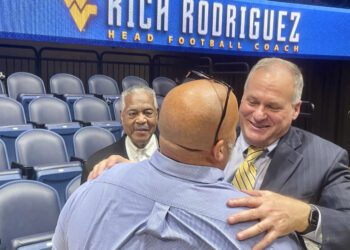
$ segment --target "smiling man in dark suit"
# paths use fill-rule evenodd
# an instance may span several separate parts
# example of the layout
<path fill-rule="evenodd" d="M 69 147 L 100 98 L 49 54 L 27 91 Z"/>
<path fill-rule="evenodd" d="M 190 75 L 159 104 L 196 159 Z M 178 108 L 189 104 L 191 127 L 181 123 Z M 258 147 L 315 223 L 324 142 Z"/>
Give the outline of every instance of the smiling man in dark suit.
<path fill-rule="evenodd" d="M 227 220 L 232 224 L 239 222 L 259 219 L 259 223 L 238 234 L 237 238 L 242 240 L 264 232 L 268 232 L 255 249 L 261 249 L 265 247 L 278 237 L 296 231 L 305 238 L 308 247 L 313 247 L 325 249 L 349 249 L 350 241 L 350 177 L 348 153 L 343 149 L 332 143 L 306 131 L 291 126 L 293 120 L 298 117 L 300 110 L 303 81 L 302 74 L 296 65 L 288 61 L 276 58 L 266 58 L 259 61 L 252 69 L 247 78 L 239 110 L 241 133 L 232 152 L 232 157 L 225 170 L 225 179 L 242 190 L 252 190 L 247 192 L 254 196 L 241 199 L 233 199 L 228 202 L 228 206 L 247 206 L 253 209 L 232 216 Z M 245 176 L 252 173 L 246 173 L 242 167 L 245 158 L 249 158 L 249 152 L 251 148 L 260 149 L 260 154 L 248 163 L 255 168 L 253 181 L 245 183 Z"/>
<path fill-rule="evenodd" d="M 123 91 L 121 98 L 121 121 L 123 128 L 124 134 L 122 138 L 116 142 L 94 153 L 86 162 L 82 177 L 82 182 L 85 182 L 90 172 L 94 169 L 91 175 L 96 176 L 100 169 L 104 169 L 108 166 L 123 162 L 130 161 L 138 162 L 149 158 L 158 148 L 158 140 L 155 134 L 158 116 L 158 107 L 155 92 L 149 87 L 142 85 L 138 85 Z"/>

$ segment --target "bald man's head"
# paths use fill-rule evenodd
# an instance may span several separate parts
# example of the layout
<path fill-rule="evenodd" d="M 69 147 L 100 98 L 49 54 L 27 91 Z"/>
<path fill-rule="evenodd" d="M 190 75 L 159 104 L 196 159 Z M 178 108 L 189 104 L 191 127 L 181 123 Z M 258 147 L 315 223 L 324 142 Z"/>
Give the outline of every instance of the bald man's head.
<path fill-rule="evenodd" d="M 178 150 L 187 149 L 194 151 L 205 151 L 210 152 L 214 145 L 215 133 L 220 121 L 223 110 L 228 89 L 227 86 L 207 80 L 196 80 L 180 85 L 169 92 L 163 102 L 159 120 L 160 139 L 161 145 L 161 151 L 170 149 L 173 154 Z M 232 143 L 235 139 L 235 130 L 238 120 L 238 107 L 236 98 L 232 92 L 230 92 L 226 114 L 218 134 L 218 141 L 223 140 L 227 143 Z"/>

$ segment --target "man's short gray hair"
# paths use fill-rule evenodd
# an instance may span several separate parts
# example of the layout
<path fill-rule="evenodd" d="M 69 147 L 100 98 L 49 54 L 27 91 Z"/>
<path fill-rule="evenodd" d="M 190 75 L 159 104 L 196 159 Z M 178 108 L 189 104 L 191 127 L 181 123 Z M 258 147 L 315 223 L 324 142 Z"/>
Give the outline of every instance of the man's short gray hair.
<path fill-rule="evenodd" d="M 287 70 L 289 70 L 294 79 L 294 92 L 292 100 L 293 105 L 301 100 L 301 98 L 304 84 L 303 79 L 303 77 L 300 70 L 297 65 L 289 61 L 278 58 L 263 58 L 256 63 L 251 70 L 246 80 L 244 88 L 246 88 L 248 82 L 252 74 L 258 70 L 264 68 L 269 69 L 273 69 L 274 64 L 275 65 L 280 65 L 284 66 Z"/>
<path fill-rule="evenodd" d="M 151 95 L 153 99 L 155 108 L 158 109 L 158 106 L 155 91 L 149 87 L 143 84 L 139 84 L 141 85 L 136 85 L 129 88 L 123 91 L 121 95 L 120 108 L 120 110 L 122 113 L 125 107 L 125 97 L 129 95 L 129 94 L 146 93 Z"/>

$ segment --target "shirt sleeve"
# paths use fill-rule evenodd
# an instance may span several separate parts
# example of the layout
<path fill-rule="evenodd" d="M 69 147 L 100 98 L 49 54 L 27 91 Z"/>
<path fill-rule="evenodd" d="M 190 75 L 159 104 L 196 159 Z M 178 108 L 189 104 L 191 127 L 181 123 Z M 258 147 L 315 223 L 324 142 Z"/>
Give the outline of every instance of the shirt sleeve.
<path fill-rule="evenodd" d="M 52 249 L 55 250 L 68 250 L 67 243 L 66 235 L 65 230 L 66 226 L 65 228 L 66 215 L 67 207 L 66 205 L 61 212 L 56 227 L 53 237 L 52 242 Z"/>

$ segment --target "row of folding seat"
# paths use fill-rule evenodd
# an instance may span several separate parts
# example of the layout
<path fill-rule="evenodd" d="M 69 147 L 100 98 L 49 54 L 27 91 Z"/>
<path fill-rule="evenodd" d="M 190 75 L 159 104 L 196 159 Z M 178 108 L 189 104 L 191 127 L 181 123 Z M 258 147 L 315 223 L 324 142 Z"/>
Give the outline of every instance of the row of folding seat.
<path fill-rule="evenodd" d="M 35 129 L 22 133 L 16 140 L 16 162 L 12 165 L 19 168 L 11 168 L 8 158 L 5 143 L 0 139 L 0 249 L 49 249 L 53 231 L 56 225 L 60 209 L 68 198 L 80 184 L 82 167 L 86 159 L 93 153 L 103 147 L 115 142 L 114 136 L 106 129 L 91 126 L 79 129 L 74 136 L 74 145 L 76 156 L 72 160 L 68 159 L 63 139 L 56 133 L 41 129 Z"/>
<path fill-rule="evenodd" d="M 7 85 L 8 93 L 11 98 L 17 99 L 19 94 L 27 93 L 44 94 L 46 93 L 45 87 L 41 78 L 33 74 L 26 72 L 16 72 L 7 77 Z M 53 75 L 50 79 L 50 93 L 55 94 L 87 94 L 81 79 L 73 75 L 65 73 L 60 73 Z M 112 78 L 105 75 L 97 74 L 92 76 L 88 80 L 88 93 L 95 95 L 119 96 L 121 92 L 117 81 Z M 157 95 L 164 97 L 169 91 L 172 88 L 176 85 L 175 81 L 167 77 L 159 76 L 152 81 L 152 86 Z M 135 85 L 143 84 L 149 86 L 148 82 L 142 78 L 137 76 L 127 76 L 122 79 L 122 91 Z M 0 79 L 0 94 L 6 94 L 6 89 L 2 81 Z M 24 82 L 26 86 L 22 85 Z"/>
<path fill-rule="evenodd" d="M 102 128 L 92 126 L 79 129 L 74 135 L 75 157 L 69 161 L 64 141 L 58 134 L 47 130 L 39 129 L 34 129 L 24 132 L 15 141 L 16 153 L 16 162 L 12 164 L 12 169 L 9 161 L 5 144 L 1 139 L 0 141 L 0 249 L 45 249 L 49 246 L 57 220 L 60 209 L 71 194 L 80 184 L 81 173 L 84 162 L 90 155 L 99 149 L 115 142 L 115 138 L 111 132 Z"/>
<path fill-rule="evenodd" d="M 26 132 L 20 137 L 16 143 L 18 147 L 18 158 L 21 163 L 23 172 L 27 172 L 26 179 L 21 179 L 18 169 L 0 171 L 0 249 L 50 249 L 52 233 L 56 225 L 59 212 L 65 202 L 69 197 L 80 185 L 81 174 L 81 168 L 77 168 L 77 162 L 61 163 L 66 159 L 59 159 L 64 153 L 64 144 L 57 134 L 49 131 L 39 129 Z M 78 131 L 75 136 L 75 146 L 77 154 L 81 159 L 86 159 L 94 152 L 100 148 L 114 142 L 114 136 L 107 130 L 96 127 L 85 127 Z M 8 165 L 5 144 L 0 140 L 0 166 Z M 18 178 L 10 179 L 6 179 L 6 175 L 10 172 L 16 172 Z M 28 174 L 30 168 L 33 171 L 32 180 L 26 180 L 31 177 Z M 9 174 L 10 178 L 16 176 L 15 174 Z M 29 166 L 29 164 L 37 164 L 34 166 Z"/>
<path fill-rule="evenodd" d="M 52 96 L 43 96 L 32 100 L 28 106 L 28 114 L 29 118 L 28 123 L 25 116 L 22 105 L 17 101 L 7 97 L 0 97 L 0 137 L 5 141 L 8 146 L 9 155 L 11 160 L 15 159 L 14 146 L 14 141 L 18 135 L 25 131 L 35 128 L 44 128 L 55 132 L 61 135 L 64 139 L 67 146 L 68 153 L 71 157 L 74 154 L 72 139 L 75 132 L 82 127 L 93 125 L 105 128 L 112 132 L 117 140 L 122 136 L 122 127 L 120 122 L 111 120 L 110 112 L 106 103 L 100 99 L 92 96 L 86 97 L 82 97 L 75 102 L 73 106 L 74 114 L 72 120 L 67 103 L 59 99 Z M 114 104 L 115 110 L 119 110 L 119 103 L 117 99 Z"/>
<path fill-rule="evenodd" d="M 81 128 L 74 134 L 73 138 L 74 156 L 70 158 L 67 152 L 66 145 L 62 137 L 58 134 L 49 130 L 39 129 L 31 129 L 20 134 L 16 139 L 14 144 L 16 158 L 11 161 L 8 156 L 7 151 L 7 145 L 0 139 L 0 185 L 12 180 L 21 179 L 33 179 L 48 184 L 58 191 L 61 203 L 64 204 L 66 200 L 66 187 L 73 178 L 81 174 L 84 163 L 93 153 L 102 148 L 117 141 L 111 132 L 99 127 L 91 126 Z"/>
<path fill-rule="evenodd" d="M 73 105 L 76 100 L 83 96 L 95 96 L 106 101 L 110 109 L 112 118 L 114 119 L 113 104 L 119 98 L 120 94 L 119 88 L 117 82 L 113 79 L 104 75 L 93 75 L 88 79 L 89 93 L 86 93 L 82 81 L 76 76 L 64 73 L 55 74 L 50 79 L 50 93 L 47 94 L 43 80 L 39 77 L 30 73 L 24 72 L 17 72 L 10 75 L 7 79 L 8 96 L 21 102 L 24 108 L 25 114 L 28 120 L 28 106 L 30 101 L 39 96 L 55 96 L 63 100 L 68 103 L 71 113 L 73 113 Z M 157 96 L 158 103 L 161 105 L 163 99 L 169 90 L 176 86 L 176 83 L 172 80 L 166 77 L 158 77 L 153 80 L 152 84 Z M 148 86 L 148 82 L 141 78 L 136 76 L 127 76 L 122 81 L 123 90 L 135 85 L 144 84 Z M 1 81 L 0 94 L 5 93 L 5 89 Z"/>

